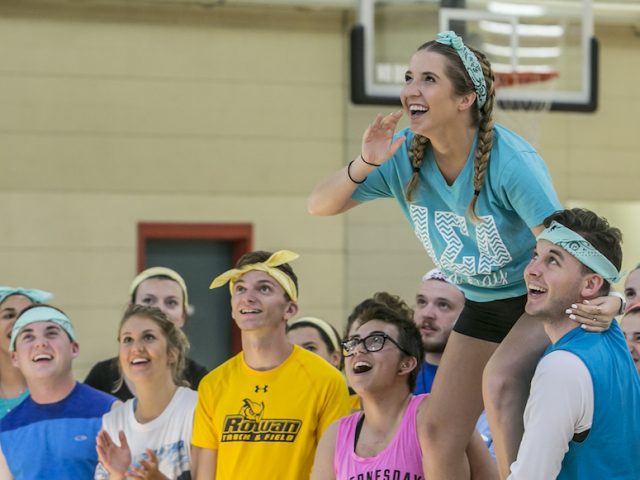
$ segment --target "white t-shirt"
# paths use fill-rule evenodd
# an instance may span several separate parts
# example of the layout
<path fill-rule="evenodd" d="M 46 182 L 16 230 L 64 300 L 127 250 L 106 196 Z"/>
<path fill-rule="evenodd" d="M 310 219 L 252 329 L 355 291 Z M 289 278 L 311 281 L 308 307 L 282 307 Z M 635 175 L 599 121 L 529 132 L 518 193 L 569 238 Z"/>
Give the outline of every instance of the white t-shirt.
<path fill-rule="evenodd" d="M 190 450 L 193 422 L 193 416 L 197 401 L 197 392 L 185 387 L 178 387 L 171 401 L 159 417 L 147 423 L 142 424 L 137 421 L 134 414 L 136 399 L 131 399 L 104 415 L 102 421 L 102 428 L 107 431 L 114 443 L 119 444 L 118 431 L 124 431 L 131 451 L 132 459 L 132 465 L 139 466 L 139 460 L 146 457 L 145 449 L 152 449 L 158 458 L 160 471 L 171 480 L 178 480 L 186 478 L 191 469 L 191 461 Z M 99 464 L 94 477 L 97 480 L 107 480 L 109 476 L 108 472 Z"/>
<path fill-rule="evenodd" d="M 557 350 L 543 357 L 537 367 L 531 385 L 530 395 L 524 413 L 524 435 L 518 451 L 517 459 L 511 466 L 511 473 L 507 480 L 551 479 L 556 478 L 560 471 L 562 461 L 569 448 L 569 443 L 575 434 L 590 429 L 593 421 L 594 399 L 593 385 L 590 373 L 585 364 L 572 352 Z"/>

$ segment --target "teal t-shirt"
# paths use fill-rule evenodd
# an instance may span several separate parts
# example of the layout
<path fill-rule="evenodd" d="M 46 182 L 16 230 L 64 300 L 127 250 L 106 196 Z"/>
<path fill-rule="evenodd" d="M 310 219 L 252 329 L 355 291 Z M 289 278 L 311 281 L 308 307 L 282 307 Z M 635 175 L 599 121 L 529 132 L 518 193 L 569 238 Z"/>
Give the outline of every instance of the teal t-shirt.
<path fill-rule="evenodd" d="M 29 396 L 29 391 L 27 390 L 18 396 L 13 398 L 0 398 L 0 418 L 2 418 L 10 411 L 15 407 L 20 404 L 23 400 Z"/>
<path fill-rule="evenodd" d="M 484 221 L 475 226 L 465 214 L 473 193 L 474 157 L 477 139 L 475 139 L 467 162 L 452 185 L 448 185 L 437 166 L 429 145 L 419 175 L 419 183 L 413 194 L 413 203 L 406 202 L 404 191 L 413 172 L 408 152 L 414 134 L 408 129 L 398 133 L 407 139 L 393 157 L 371 173 L 352 195 L 355 200 L 364 201 L 385 197 L 395 198 L 433 262 L 455 283 L 459 285 L 469 300 L 483 302 L 514 297 L 527 293 L 523 278 L 523 270 L 531 258 L 536 239 L 530 229 L 541 224 L 548 215 L 562 208 L 545 164 L 532 146 L 515 133 L 500 125 L 495 125 L 493 142 L 487 175 L 476 205 L 476 212 Z"/>

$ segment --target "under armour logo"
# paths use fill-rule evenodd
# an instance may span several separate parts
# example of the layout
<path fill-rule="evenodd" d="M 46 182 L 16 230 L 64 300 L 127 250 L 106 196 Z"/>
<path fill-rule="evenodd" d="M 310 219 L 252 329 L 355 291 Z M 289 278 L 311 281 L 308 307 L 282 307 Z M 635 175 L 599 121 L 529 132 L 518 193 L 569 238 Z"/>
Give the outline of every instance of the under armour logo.
<path fill-rule="evenodd" d="M 261 386 L 257 385 L 256 384 L 254 391 L 254 393 L 257 393 L 261 391 L 265 393 L 267 393 L 268 385 Z"/>

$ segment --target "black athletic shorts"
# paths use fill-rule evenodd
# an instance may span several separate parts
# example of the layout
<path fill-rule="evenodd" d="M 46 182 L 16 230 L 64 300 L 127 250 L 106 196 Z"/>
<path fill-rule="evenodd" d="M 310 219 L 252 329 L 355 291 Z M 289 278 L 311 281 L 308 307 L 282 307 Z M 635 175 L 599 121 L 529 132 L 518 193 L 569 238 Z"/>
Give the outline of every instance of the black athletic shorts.
<path fill-rule="evenodd" d="M 527 300 L 527 295 L 523 295 L 518 297 L 486 302 L 476 302 L 466 299 L 464 308 L 454 326 L 453 330 L 461 334 L 475 338 L 496 343 L 500 343 L 506 336 L 516 322 L 524 312 L 524 308 Z"/>

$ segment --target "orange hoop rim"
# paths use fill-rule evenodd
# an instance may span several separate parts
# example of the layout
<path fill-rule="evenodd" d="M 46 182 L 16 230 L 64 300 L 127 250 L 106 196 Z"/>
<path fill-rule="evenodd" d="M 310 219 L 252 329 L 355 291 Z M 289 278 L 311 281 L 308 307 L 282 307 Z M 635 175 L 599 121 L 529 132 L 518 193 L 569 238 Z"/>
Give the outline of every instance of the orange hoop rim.
<path fill-rule="evenodd" d="M 560 73 L 553 71 L 555 72 L 494 72 L 495 82 L 497 88 L 504 87 L 508 87 L 520 85 L 525 85 L 535 83 L 548 81 L 558 77 Z"/>

